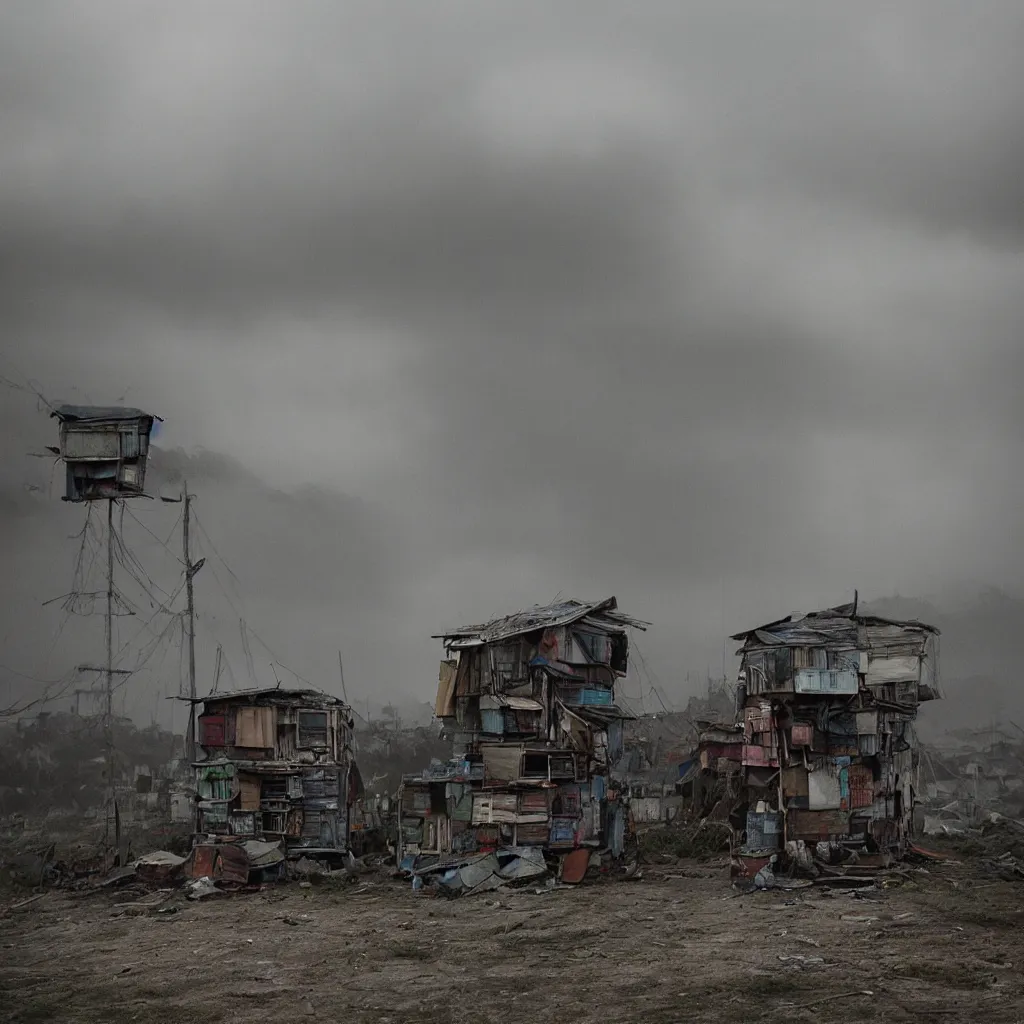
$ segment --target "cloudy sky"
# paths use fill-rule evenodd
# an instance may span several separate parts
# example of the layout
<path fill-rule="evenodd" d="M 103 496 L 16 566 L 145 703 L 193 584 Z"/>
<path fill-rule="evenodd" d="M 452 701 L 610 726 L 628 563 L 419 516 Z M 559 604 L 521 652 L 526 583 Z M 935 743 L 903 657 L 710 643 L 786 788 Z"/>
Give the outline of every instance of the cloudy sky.
<path fill-rule="evenodd" d="M 402 549 L 378 584 L 400 641 L 380 685 L 431 690 L 436 651 L 425 638 L 440 627 L 563 595 L 617 595 L 625 608 L 656 623 L 646 642 L 652 668 L 666 685 L 721 658 L 723 633 L 803 607 L 889 593 L 943 595 L 984 582 L 1021 590 L 1024 324 L 1024 6 L 1017 0 L 891 2 L 503 0 L 180 2 L 37 1 L 0 7 L 0 375 L 39 380 L 49 395 L 137 403 L 166 417 L 161 444 L 226 452 L 277 488 L 314 483 L 370 503 Z"/>

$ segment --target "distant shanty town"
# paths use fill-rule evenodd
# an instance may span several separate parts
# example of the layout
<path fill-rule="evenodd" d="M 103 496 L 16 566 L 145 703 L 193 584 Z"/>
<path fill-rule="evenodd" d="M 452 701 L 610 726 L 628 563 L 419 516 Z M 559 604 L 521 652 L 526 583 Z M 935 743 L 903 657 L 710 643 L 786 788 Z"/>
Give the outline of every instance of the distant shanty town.
<path fill-rule="evenodd" d="M 633 877 L 651 830 L 672 831 L 697 847 L 727 854 L 734 880 L 763 886 L 775 879 L 886 869 L 912 851 L 943 795 L 934 762 L 923 757 L 914 728 L 919 705 L 940 696 L 937 629 L 924 623 L 873 617 L 853 603 L 783 618 L 737 632 L 738 677 L 712 684 L 683 711 L 637 712 L 619 691 L 632 663 L 631 639 L 655 625 L 622 612 L 614 596 L 594 601 L 570 599 L 516 611 L 491 621 L 439 631 L 440 669 L 424 667 L 423 699 L 432 701 L 432 722 L 403 727 L 398 721 L 370 723 L 346 701 L 314 685 L 197 693 L 195 662 L 194 580 L 203 565 L 189 551 L 190 493 L 183 487 L 184 634 L 190 670 L 188 734 L 176 757 L 155 762 L 142 747 L 127 756 L 110 705 L 116 679 L 109 627 L 115 592 L 113 553 L 108 588 L 106 665 L 99 667 L 105 789 L 100 813 L 120 868 L 188 878 L 195 887 L 245 886 L 304 873 L 353 871 L 360 858 L 375 857 L 416 888 L 461 895 L 526 884 L 576 885 L 595 875 Z M 56 409 L 68 502 L 106 504 L 110 546 L 116 545 L 113 506 L 143 493 L 153 416 L 136 409 L 66 406 Z M 123 831 L 143 819 L 175 822 L 189 831 L 187 850 L 128 856 Z"/>

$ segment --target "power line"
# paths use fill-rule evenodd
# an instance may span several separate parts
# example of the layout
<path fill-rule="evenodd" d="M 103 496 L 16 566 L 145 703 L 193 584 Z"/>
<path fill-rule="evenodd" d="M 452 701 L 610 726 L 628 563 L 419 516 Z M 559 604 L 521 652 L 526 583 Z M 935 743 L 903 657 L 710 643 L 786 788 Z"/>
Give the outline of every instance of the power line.
<path fill-rule="evenodd" d="M 210 547 L 216 557 L 236 582 L 241 582 L 226 561 L 220 554 L 195 511 L 193 517 L 200 532 Z"/>
<path fill-rule="evenodd" d="M 182 559 L 169 547 L 169 541 L 165 542 L 158 536 L 129 509 L 128 513 L 131 518 L 142 527 L 144 531 L 166 550 L 179 564 L 184 565 Z"/>

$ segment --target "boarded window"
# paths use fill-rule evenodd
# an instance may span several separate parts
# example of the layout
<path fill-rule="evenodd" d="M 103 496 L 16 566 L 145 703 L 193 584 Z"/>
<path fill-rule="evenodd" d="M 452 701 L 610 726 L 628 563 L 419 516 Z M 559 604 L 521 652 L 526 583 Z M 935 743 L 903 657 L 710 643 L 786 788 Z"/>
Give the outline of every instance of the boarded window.
<path fill-rule="evenodd" d="M 303 748 L 326 748 L 328 744 L 328 716 L 326 712 L 299 711 L 298 716 L 298 747 Z"/>
<path fill-rule="evenodd" d="M 482 754 L 485 770 L 485 777 L 487 781 L 507 782 L 516 780 L 520 778 L 522 754 L 522 746 L 504 745 L 487 745 L 482 747 Z"/>
<path fill-rule="evenodd" d="M 225 715 L 201 715 L 199 719 L 199 741 L 201 746 L 208 747 L 221 747 L 225 745 Z"/>
<path fill-rule="evenodd" d="M 275 709 L 271 707 L 243 706 L 237 708 L 235 714 L 235 746 L 242 748 L 257 749 L 273 749 L 275 745 Z"/>
<path fill-rule="evenodd" d="M 259 809 L 261 790 L 259 777 L 239 773 L 240 811 L 254 811 Z"/>

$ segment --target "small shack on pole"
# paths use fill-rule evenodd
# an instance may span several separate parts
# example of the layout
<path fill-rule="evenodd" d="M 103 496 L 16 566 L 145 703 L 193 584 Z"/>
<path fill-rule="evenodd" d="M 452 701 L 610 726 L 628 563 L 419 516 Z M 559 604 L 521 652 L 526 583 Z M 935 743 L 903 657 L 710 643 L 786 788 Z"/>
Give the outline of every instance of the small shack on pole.
<path fill-rule="evenodd" d="M 61 405 L 51 415 L 60 422 L 59 454 L 66 464 L 66 487 L 64 500 L 76 502 L 141 496 L 144 490 L 146 467 L 153 424 L 160 419 L 137 408 Z"/>

